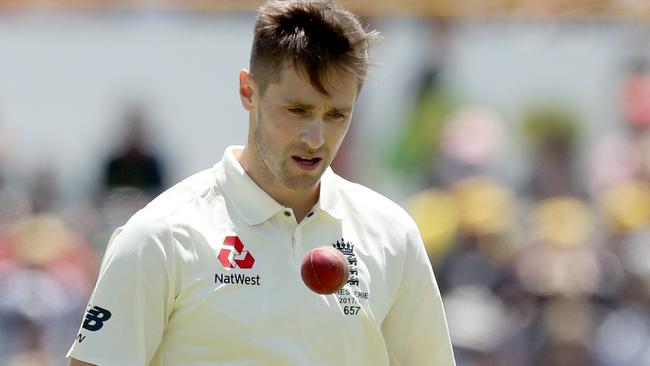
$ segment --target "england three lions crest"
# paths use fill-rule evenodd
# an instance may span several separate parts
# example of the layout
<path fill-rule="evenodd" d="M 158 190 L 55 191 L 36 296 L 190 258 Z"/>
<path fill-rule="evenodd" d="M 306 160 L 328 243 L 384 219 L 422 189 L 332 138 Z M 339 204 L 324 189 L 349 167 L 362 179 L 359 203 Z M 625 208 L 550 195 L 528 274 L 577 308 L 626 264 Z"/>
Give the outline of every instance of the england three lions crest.
<path fill-rule="evenodd" d="M 359 278 L 358 273 L 357 260 L 356 256 L 354 252 L 354 244 L 342 238 L 341 239 L 332 244 L 332 246 L 341 252 L 347 259 L 349 266 L 349 273 L 348 284 L 355 286 L 359 286 Z"/>

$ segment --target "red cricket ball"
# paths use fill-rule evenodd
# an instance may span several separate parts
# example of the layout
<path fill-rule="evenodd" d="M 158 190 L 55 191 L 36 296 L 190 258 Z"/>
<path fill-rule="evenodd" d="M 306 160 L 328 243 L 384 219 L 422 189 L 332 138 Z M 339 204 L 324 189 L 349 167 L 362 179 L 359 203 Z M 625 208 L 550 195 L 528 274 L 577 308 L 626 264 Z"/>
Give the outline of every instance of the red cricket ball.
<path fill-rule="evenodd" d="M 347 259 L 340 251 L 333 247 L 329 246 L 322 246 L 310 250 L 304 258 L 301 267 L 301 277 L 306 286 L 313 291 L 319 294 L 332 294 L 339 290 L 348 281 L 349 271 L 349 267 Z"/>

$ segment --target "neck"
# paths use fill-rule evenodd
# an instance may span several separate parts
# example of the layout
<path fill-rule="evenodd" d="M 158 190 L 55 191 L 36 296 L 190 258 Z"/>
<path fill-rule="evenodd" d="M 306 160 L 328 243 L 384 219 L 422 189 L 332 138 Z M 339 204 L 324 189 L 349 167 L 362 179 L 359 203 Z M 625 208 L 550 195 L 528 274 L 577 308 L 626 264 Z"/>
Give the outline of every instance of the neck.
<path fill-rule="evenodd" d="M 252 167 L 256 160 L 250 157 L 251 151 L 246 147 L 242 150 L 234 150 L 235 157 L 240 163 L 247 174 L 256 184 L 278 203 L 286 207 L 291 208 L 296 218 L 296 222 L 300 222 L 306 216 L 318 201 L 320 190 L 320 182 L 314 186 L 304 190 L 295 190 L 287 187 L 280 183 L 272 173 L 260 167 Z"/>
<path fill-rule="evenodd" d="M 306 191 L 304 192 L 300 191 L 299 196 L 292 194 L 283 196 L 279 194 L 274 196 L 274 195 L 268 192 L 277 202 L 287 207 L 291 208 L 295 216 L 297 222 L 301 222 L 314 206 L 317 202 L 319 197 L 319 187 L 317 186 L 310 191 L 312 192 Z"/>

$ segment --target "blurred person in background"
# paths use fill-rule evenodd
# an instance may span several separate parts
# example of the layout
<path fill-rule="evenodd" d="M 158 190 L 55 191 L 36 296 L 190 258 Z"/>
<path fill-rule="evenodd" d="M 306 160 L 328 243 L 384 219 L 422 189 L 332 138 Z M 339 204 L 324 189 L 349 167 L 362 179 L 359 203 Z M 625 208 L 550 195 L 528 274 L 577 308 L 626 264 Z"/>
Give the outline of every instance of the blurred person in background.
<path fill-rule="evenodd" d="M 230 146 L 214 168 L 198 173 L 162 194 L 115 232 L 106 251 L 100 275 L 78 335 L 68 354 L 72 365 L 144 365 L 253 364 L 266 365 L 347 364 L 433 366 L 455 365 L 440 294 L 416 225 L 398 205 L 364 187 L 346 181 L 328 169 L 348 129 L 353 108 L 368 71 L 368 46 L 377 34 L 365 31 L 354 15 L 328 1 L 270 1 L 260 8 L 256 20 L 250 69 L 239 72 L 241 103 L 250 116 L 247 146 Z M 300 280 L 299 266 L 308 249 L 329 244 L 346 254 L 350 265 L 350 280 L 336 295 L 320 296 L 310 292 Z"/>
<path fill-rule="evenodd" d="M 602 314 L 602 320 L 595 332 L 593 347 L 603 366 L 628 366 L 646 364 L 650 361 L 650 267 L 650 165 L 650 72 L 647 59 L 634 59 L 626 71 L 621 85 L 620 102 L 622 121 L 620 133 L 613 134 L 602 139 L 595 148 L 591 167 L 595 177 L 592 189 L 602 216 L 605 245 L 611 255 L 609 275 L 612 279 L 605 301 L 606 307 Z"/>
<path fill-rule="evenodd" d="M 432 52 L 427 55 L 425 63 L 417 72 L 411 86 L 412 94 L 406 99 L 412 104 L 402 128 L 399 132 L 396 139 L 392 137 L 387 150 L 387 158 L 390 168 L 401 175 L 416 183 L 418 187 L 426 187 L 443 184 L 444 178 L 437 175 L 446 170 L 440 166 L 440 136 L 447 119 L 457 106 L 457 102 L 446 84 L 445 76 L 449 68 L 448 59 L 451 47 L 451 36 L 454 23 L 444 17 L 436 17 L 428 21 L 427 43 L 431 43 Z"/>
<path fill-rule="evenodd" d="M 4 175 L 6 174 L 5 169 L 6 162 L 8 153 L 9 147 L 8 135 L 4 129 L 3 122 L 0 114 L 0 188 L 4 185 L 6 179 Z"/>
<path fill-rule="evenodd" d="M 59 202 L 57 181 L 58 173 L 54 164 L 50 163 L 51 164 L 42 164 L 36 171 L 34 175 L 34 181 L 30 196 L 34 213 L 48 213 L 56 210 L 56 206 Z"/>
<path fill-rule="evenodd" d="M 148 134 L 148 123 L 145 107 L 139 104 L 133 104 L 126 109 L 123 116 L 121 144 L 116 151 L 112 152 L 102 166 L 101 180 L 96 199 L 98 234 L 94 243 L 98 252 L 102 252 L 112 231 L 164 190 L 166 186 L 164 160 L 149 147 Z"/>
<path fill-rule="evenodd" d="M 46 365 L 59 358 L 55 355 L 61 351 L 62 341 L 73 330 L 69 327 L 82 309 L 96 275 L 96 256 L 87 243 L 74 233 L 57 217 L 50 214 L 38 214 L 18 221 L 9 231 L 8 253 L 0 270 L 0 313 L 8 322 L 8 326 L 2 329 L 2 338 L 11 340 L 2 345 L 9 348 L 5 354 L 13 359 L 40 358 Z"/>
<path fill-rule="evenodd" d="M 97 259 L 94 252 L 83 239 L 70 229 L 58 215 L 59 203 L 55 164 L 41 164 L 31 177 L 20 179 L 8 155 L 11 136 L 6 133 L 0 134 L 0 365 L 61 365 L 61 354 L 69 345 L 64 340 L 74 334 L 76 321 L 82 312 L 96 276 Z"/>
<path fill-rule="evenodd" d="M 529 339 L 531 355 L 530 364 L 556 366 L 590 366 L 596 363 L 590 348 L 599 309 L 593 300 L 598 294 L 604 280 L 603 253 L 599 242 L 595 215 L 587 199 L 585 184 L 588 180 L 581 179 L 577 154 L 579 141 L 583 134 L 580 121 L 566 108 L 548 105 L 531 109 L 524 120 L 525 136 L 530 147 L 529 156 L 531 169 L 529 182 L 523 191 L 527 193 L 525 223 L 525 245 L 518 255 L 515 265 L 518 278 L 524 288 L 537 301 L 538 311 Z"/>
<path fill-rule="evenodd" d="M 390 151 L 389 162 L 392 169 L 401 174 L 408 176 L 422 187 L 441 183 L 441 178 L 435 173 L 440 173 L 444 169 L 438 169 L 439 140 L 442 127 L 449 114 L 453 112 L 454 100 L 446 91 L 441 82 L 442 65 L 434 64 L 426 67 L 416 76 L 414 103 L 400 135 L 397 140 L 394 149 Z"/>
<path fill-rule="evenodd" d="M 22 218 L 26 217 L 32 213 L 32 204 L 28 190 L 24 189 L 24 184 L 17 179 L 9 164 L 11 157 L 10 155 L 12 139 L 3 126 L 2 116 L 0 114 L 0 235 L 6 229 Z"/>
<path fill-rule="evenodd" d="M 505 136 L 504 123 L 495 112 L 487 108 L 467 105 L 445 116 L 437 137 L 432 143 L 438 146 L 433 165 L 437 184 L 411 197 L 406 205 L 421 230 L 430 259 L 434 264 L 447 308 L 450 331 L 459 365 L 519 365 L 526 361 L 525 355 L 531 352 L 521 345 L 522 329 L 526 330 L 531 318 L 525 307 L 520 307 L 525 302 L 516 283 L 512 266 L 516 251 L 515 236 L 517 201 L 514 193 L 492 169 L 501 154 Z"/>
<path fill-rule="evenodd" d="M 96 260 L 94 252 L 85 241 L 71 231 L 56 214 L 57 191 L 54 170 L 37 170 L 33 178 L 32 189 L 27 191 L 32 195 L 12 195 L 5 187 L 1 192 L 0 201 L 3 206 L 0 228 L 0 363 L 10 365 L 52 365 L 60 358 L 62 342 L 73 331 L 70 327 L 72 319 L 76 319 L 81 311 L 89 294 L 96 271 Z"/>
<path fill-rule="evenodd" d="M 162 160 L 147 148 L 146 134 L 147 126 L 143 106 L 133 106 L 127 110 L 124 120 L 123 142 L 119 149 L 111 155 L 105 164 L 103 183 L 105 191 L 128 187 L 138 189 L 153 198 L 161 192 L 165 186 Z"/>
<path fill-rule="evenodd" d="M 525 117 L 523 123 L 527 143 L 528 141 L 531 172 L 529 180 L 526 185 L 527 195 L 536 201 L 559 196 L 585 197 L 576 167 L 578 162 L 576 156 L 578 140 L 582 132 L 579 128 L 579 121 L 567 110 L 560 106 L 539 106 L 531 109 Z"/>

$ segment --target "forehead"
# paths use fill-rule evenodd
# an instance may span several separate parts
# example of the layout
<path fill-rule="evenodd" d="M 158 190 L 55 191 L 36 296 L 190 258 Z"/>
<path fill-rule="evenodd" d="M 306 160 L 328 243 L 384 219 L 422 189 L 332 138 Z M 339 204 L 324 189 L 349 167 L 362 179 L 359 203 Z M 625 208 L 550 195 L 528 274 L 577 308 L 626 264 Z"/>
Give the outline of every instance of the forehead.
<path fill-rule="evenodd" d="M 359 87 L 358 83 L 355 78 L 346 75 L 342 73 L 333 71 L 328 73 L 325 85 L 328 91 L 329 95 L 325 95 L 319 91 L 310 83 L 309 78 L 306 74 L 299 72 L 292 66 L 285 66 L 280 69 L 280 74 L 278 80 L 269 84 L 265 93 L 269 97 L 302 102 L 306 104 L 317 104 L 325 102 L 336 105 L 351 106 L 356 99 Z"/>

